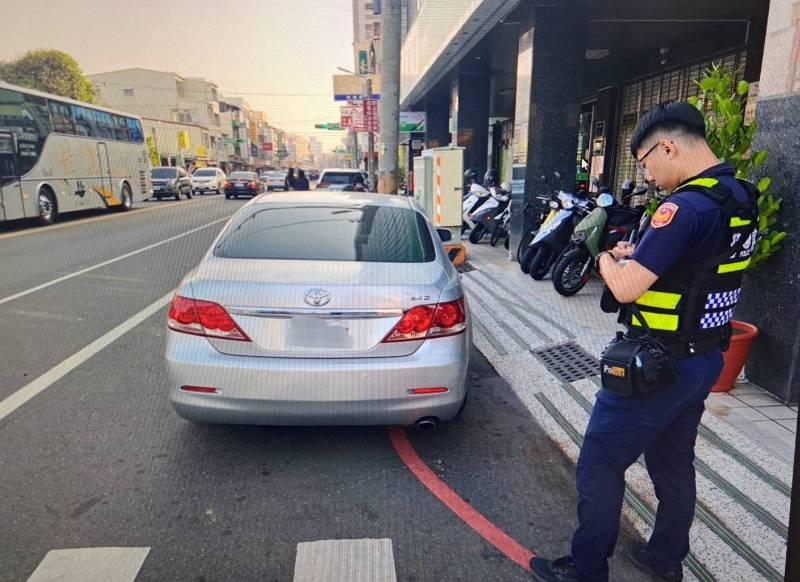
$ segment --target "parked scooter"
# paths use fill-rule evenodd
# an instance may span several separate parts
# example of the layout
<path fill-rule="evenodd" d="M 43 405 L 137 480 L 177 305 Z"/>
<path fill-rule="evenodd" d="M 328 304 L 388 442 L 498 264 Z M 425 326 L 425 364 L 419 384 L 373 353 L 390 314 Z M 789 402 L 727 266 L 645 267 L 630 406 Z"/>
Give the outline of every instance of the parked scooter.
<path fill-rule="evenodd" d="M 544 223 L 523 254 L 521 264 L 526 265 L 532 278 L 539 281 L 546 276 L 570 241 L 571 235 L 575 227 L 594 207 L 593 202 L 584 197 L 564 192 L 558 192 L 558 199 L 561 208 Z"/>
<path fill-rule="evenodd" d="M 505 240 L 504 246 L 508 251 L 510 240 L 510 229 L 513 201 L 510 201 L 506 207 L 495 219 L 495 228 L 491 235 L 490 244 L 493 248 L 501 239 Z M 501 185 L 501 189 L 509 193 L 510 197 L 510 189 L 511 183 L 505 182 Z"/>
<path fill-rule="evenodd" d="M 602 251 L 612 249 L 622 240 L 634 241 L 645 211 L 645 206 L 629 207 L 630 201 L 634 194 L 627 188 L 621 205 L 610 192 L 602 192 L 597 199 L 597 207 L 593 210 L 576 226 L 570 242 L 554 266 L 552 276 L 554 286 L 557 292 L 565 296 L 570 296 L 579 292 L 587 283 L 595 267 L 597 255 Z"/>
<path fill-rule="evenodd" d="M 479 183 L 477 177 L 477 172 L 473 169 L 469 169 L 464 173 L 467 186 L 467 191 L 462 200 L 462 234 L 469 230 L 474 230 L 476 224 L 470 217 L 473 213 L 485 203 L 489 199 L 491 195 L 490 191 Z"/>
<path fill-rule="evenodd" d="M 485 225 L 478 219 L 487 217 L 487 211 L 496 212 L 499 205 L 505 202 L 498 198 L 497 179 L 497 172 L 493 170 L 489 170 L 484 174 L 483 189 L 488 191 L 488 196 L 481 199 L 480 204 L 467 216 L 465 221 L 473 225 L 470 232 L 469 241 L 474 244 L 478 244 L 487 233 L 488 231 Z"/>
<path fill-rule="evenodd" d="M 491 196 L 476 212 L 471 215 L 471 219 L 477 224 L 470 235 L 470 242 L 477 245 L 488 232 L 491 242 L 494 247 L 505 232 L 503 224 L 507 224 L 510 214 L 511 184 L 507 182 L 498 187 L 494 185 L 490 187 Z M 491 177 L 487 182 L 491 183 Z"/>

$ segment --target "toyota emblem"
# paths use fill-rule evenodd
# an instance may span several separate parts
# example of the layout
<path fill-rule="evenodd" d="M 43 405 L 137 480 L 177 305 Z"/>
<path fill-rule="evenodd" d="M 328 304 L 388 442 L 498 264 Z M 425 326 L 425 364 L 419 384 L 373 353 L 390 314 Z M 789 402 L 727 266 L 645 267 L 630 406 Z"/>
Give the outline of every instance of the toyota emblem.
<path fill-rule="evenodd" d="M 305 294 L 304 298 L 306 303 L 311 306 L 318 307 L 326 305 L 330 300 L 330 293 L 323 289 L 309 289 Z"/>

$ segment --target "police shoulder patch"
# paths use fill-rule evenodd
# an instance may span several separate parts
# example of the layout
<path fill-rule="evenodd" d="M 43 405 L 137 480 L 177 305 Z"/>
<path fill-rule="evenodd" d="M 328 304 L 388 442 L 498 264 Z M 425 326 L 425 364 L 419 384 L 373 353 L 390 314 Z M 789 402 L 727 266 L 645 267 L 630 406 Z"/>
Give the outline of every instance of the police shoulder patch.
<path fill-rule="evenodd" d="M 680 208 L 677 204 L 670 202 L 666 202 L 659 206 L 651 221 L 651 226 L 654 228 L 661 228 L 670 224 Z"/>

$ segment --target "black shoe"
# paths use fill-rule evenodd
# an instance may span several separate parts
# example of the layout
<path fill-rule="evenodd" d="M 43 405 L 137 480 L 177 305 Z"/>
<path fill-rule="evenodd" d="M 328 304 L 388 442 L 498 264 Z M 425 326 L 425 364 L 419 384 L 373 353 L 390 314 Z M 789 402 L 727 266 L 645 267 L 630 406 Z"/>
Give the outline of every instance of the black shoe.
<path fill-rule="evenodd" d="M 658 565 L 649 550 L 647 544 L 641 543 L 636 543 L 628 546 L 626 553 L 628 557 L 631 561 L 638 569 L 651 575 L 654 580 L 666 582 L 681 582 L 683 578 L 682 570 L 674 571 L 665 570 Z"/>
<path fill-rule="evenodd" d="M 541 582 L 577 582 L 579 578 L 575 567 L 570 556 L 566 556 L 555 560 L 548 560 L 541 558 L 533 558 L 530 562 L 534 580 Z"/>

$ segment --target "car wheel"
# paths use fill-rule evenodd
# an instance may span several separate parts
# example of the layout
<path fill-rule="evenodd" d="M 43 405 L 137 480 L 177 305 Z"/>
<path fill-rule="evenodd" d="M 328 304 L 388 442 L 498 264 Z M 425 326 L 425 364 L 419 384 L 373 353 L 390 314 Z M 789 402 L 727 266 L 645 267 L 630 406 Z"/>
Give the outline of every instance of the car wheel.
<path fill-rule="evenodd" d="M 221 195 L 223 192 L 223 190 L 221 186 L 218 186 L 216 192 L 217 195 Z"/>
<path fill-rule="evenodd" d="M 186 192 L 186 198 L 188 199 L 192 199 L 192 191 L 190 187 Z"/>
<path fill-rule="evenodd" d="M 180 201 L 181 197 L 181 192 L 180 188 L 178 188 L 174 196 L 175 200 Z"/>
<path fill-rule="evenodd" d="M 54 194 L 47 188 L 42 188 L 39 192 L 38 197 L 39 219 L 40 224 L 45 225 L 51 225 L 57 220 L 58 212 Z"/>
<path fill-rule="evenodd" d="M 122 198 L 120 206 L 116 207 L 117 211 L 123 212 L 127 211 L 131 209 L 133 205 L 133 201 L 131 189 L 127 183 L 125 183 L 122 188 L 122 192 L 121 196 Z"/>

